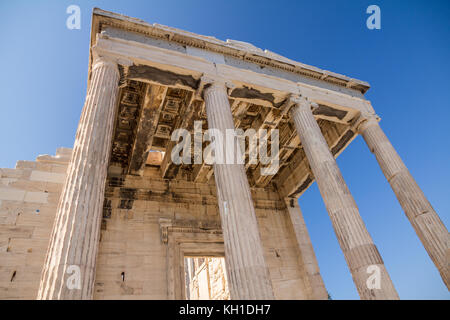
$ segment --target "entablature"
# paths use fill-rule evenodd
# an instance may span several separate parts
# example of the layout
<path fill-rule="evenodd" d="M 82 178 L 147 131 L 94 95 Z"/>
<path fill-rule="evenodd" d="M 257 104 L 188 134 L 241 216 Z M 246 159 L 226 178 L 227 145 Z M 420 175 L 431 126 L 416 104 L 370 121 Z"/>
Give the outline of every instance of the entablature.
<path fill-rule="evenodd" d="M 294 95 L 306 98 L 315 105 L 313 113 L 333 154 L 337 157 L 357 135 L 356 124 L 361 115 L 375 115 L 374 110 L 362 94 L 369 88 L 367 83 L 298 63 L 243 42 L 231 41 L 224 42 L 210 37 L 199 36 L 179 30 L 145 23 L 139 20 L 94 10 L 91 56 L 96 55 L 107 56 L 118 61 L 121 77 L 121 89 L 111 157 L 111 165 L 120 169 L 118 174 L 142 176 L 146 167 L 158 168 L 161 178 L 169 180 L 178 179 L 207 184 L 213 176 L 212 164 L 173 164 L 170 157 L 172 149 L 176 143 L 170 140 L 172 133 L 179 128 L 194 132 L 194 121 L 203 121 L 202 130 L 208 129 L 202 91 L 206 84 L 205 79 L 225 82 L 236 129 L 278 129 L 280 133 L 280 168 L 275 174 L 267 176 L 261 174 L 262 163 L 244 165 L 251 187 L 265 188 L 271 185 L 278 189 L 282 197 L 292 197 L 300 195 L 314 180 L 293 123 L 288 112 L 290 98 Z M 246 150 L 246 158 L 251 150 Z"/>

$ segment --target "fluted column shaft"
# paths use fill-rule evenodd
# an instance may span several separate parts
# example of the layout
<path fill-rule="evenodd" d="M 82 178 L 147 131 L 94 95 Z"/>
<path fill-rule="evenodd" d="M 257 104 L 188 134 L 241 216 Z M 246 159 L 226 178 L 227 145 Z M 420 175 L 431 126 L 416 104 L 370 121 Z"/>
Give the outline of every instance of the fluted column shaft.
<path fill-rule="evenodd" d="M 361 299 L 398 299 L 398 295 L 389 276 L 379 253 L 361 218 L 356 204 L 345 182 L 334 158 L 311 111 L 311 103 L 303 98 L 299 98 L 291 109 L 291 115 L 293 119 L 303 147 L 333 225 L 334 229 L 350 270 Z M 369 287 L 367 282 L 371 276 L 372 267 L 379 271 L 380 279 L 380 289 Z"/>
<path fill-rule="evenodd" d="M 243 164 L 220 164 L 214 163 L 214 172 L 219 209 L 221 218 L 225 250 L 227 272 L 230 288 L 231 299 L 274 299 L 273 292 L 268 270 L 266 266 L 253 203 L 249 185 Z M 226 129 L 235 129 L 225 85 L 221 83 L 213 82 L 204 91 L 204 97 L 209 129 L 218 129 L 225 138 Z"/>
<path fill-rule="evenodd" d="M 375 119 L 369 118 L 360 125 L 359 130 L 371 151 L 375 156 L 380 166 L 383 173 L 390 184 L 396 196 L 406 215 L 423 244 L 431 259 L 438 269 L 445 284 L 450 290 L 450 280 L 448 266 L 449 261 L 446 256 L 450 242 L 448 231 L 403 162 Z"/>
<path fill-rule="evenodd" d="M 118 90 L 119 71 L 115 62 L 97 56 L 93 64 L 91 81 L 77 131 L 72 155 L 65 181 L 58 205 L 57 212 L 43 269 L 38 295 L 38 299 L 92 299 L 93 295 L 96 262 L 102 214 L 102 208 L 107 168 L 109 158 Z"/>
<path fill-rule="evenodd" d="M 317 300 L 327 300 L 328 296 L 319 268 L 318 264 L 311 241 L 303 216 L 300 208 L 296 199 L 285 198 L 287 208 L 294 231 L 301 256 L 302 264 L 305 268 L 306 278 L 305 280 L 308 292 L 308 297 Z"/>

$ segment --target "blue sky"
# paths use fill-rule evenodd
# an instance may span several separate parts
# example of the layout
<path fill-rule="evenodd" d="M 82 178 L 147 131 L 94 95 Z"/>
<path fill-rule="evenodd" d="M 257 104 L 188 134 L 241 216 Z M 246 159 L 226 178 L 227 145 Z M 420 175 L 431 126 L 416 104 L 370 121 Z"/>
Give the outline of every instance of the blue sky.
<path fill-rule="evenodd" d="M 0 79 L 0 167 L 14 167 L 16 160 L 33 160 L 38 154 L 53 154 L 58 146 L 72 147 L 86 91 L 91 11 L 95 7 L 219 38 L 247 41 L 298 61 L 367 81 L 373 86 L 366 95 L 382 119 L 381 126 L 440 216 L 445 225 L 449 227 L 450 197 L 450 127 L 450 1 L 444 1 L 231 1 L 43 1 L 15 1 L 0 1 L 0 28 L 2 72 Z M 402 210 L 376 161 L 359 136 L 337 160 L 344 177 L 360 209 L 361 214 L 384 260 L 389 273 L 402 299 L 450 299 L 449 293 Z M 327 289 L 334 299 L 358 299 L 357 293 L 316 185 L 315 183 L 299 200 L 312 240 Z M 381 9 L 381 30 L 366 29 L 366 7 L 376 3 Z M 66 8 L 72 4 L 81 6 L 81 30 L 66 29 Z"/>

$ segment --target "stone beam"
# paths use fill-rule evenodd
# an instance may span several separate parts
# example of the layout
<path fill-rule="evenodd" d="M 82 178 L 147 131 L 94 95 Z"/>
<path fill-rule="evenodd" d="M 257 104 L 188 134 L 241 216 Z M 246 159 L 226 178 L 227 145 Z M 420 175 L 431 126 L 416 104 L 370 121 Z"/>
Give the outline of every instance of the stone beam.
<path fill-rule="evenodd" d="M 286 161 L 295 150 L 298 149 L 299 144 L 300 144 L 298 136 L 294 130 L 292 134 L 286 142 L 282 144 L 280 140 L 280 146 L 278 154 L 279 160 L 279 170 L 281 170 L 285 164 Z M 252 172 L 252 177 L 254 182 L 257 187 L 263 187 L 267 186 L 270 182 L 276 175 L 261 175 L 261 168 L 268 165 L 262 165 L 260 161 L 256 168 Z"/>
<path fill-rule="evenodd" d="M 309 166 L 308 162 L 303 151 L 299 150 L 291 160 L 289 164 L 282 169 L 275 181 L 280 193 L 284 197 L 298 197 L 314 182 L 314 178 Z M 335 123 L 332 123 L 333 128 L 328 128 L 328 130 L 324 130 L 325 134 L 325 139 L 327 142 L 334 157 L 337 157 L 356 136 L 355 129 L 351 126 L 347 126 Z"/>
<path fill-rule="evenodd" d="M 277 128 L 284 115 L 288 113 L 290 106 L 289 102 L 284 102 L 280 107 L 276 109 L 272 108 L 268 109 L 264 107 L 264 111 L 252 122 L 251 129 L 253 129 L 258 133 L 259 129 L 267 130 L 269 135 L 269 130 Z M 249 151 L 250 154 L 255 151 L 253 147 Z M 250 168 L 250 164 L 246 164 L 246 169 Z"/>
<path fill-rule="evenodd" d="M 232 112 L 234 117 L 236 129 L 240 127 L 241 122 L 245 116 L 247 110 L 249 105 L 249 103 L 238 99 L 235 99 L 231 107 Z"/>
<path fill-rule="evenodd" d="M 178 123 L 175 125 L 174 130 L 181 128 L 186 130 L 191 131 L 193 127 L 193 122 L 196 114 L 199 110 L 199 104 L 201 104 L 201 101 L 195 100 L 195 95 L 193 94 L 188 105 L 181 110 L 180 116 L 178 119 Z M 165 154 L 160 169 L 162 178 L 167 178 L 169 172 L 171 167 L 174 166 L 171 154 L 173 147 L 179 142 L 170 140 L 167 145 Z M 180 164 L 175 166 L 182 166 Z"/>
<path fill-rule="evenodd" d="M 145 96 L 135 140 L 131 153 L 128 173 L 135 175 L 142 175 L 143 173 L 149 150 L 152 144 L 153 137 L 157 127 L 157 124 L 167 90 L 167 87 L 148 85 Z"/>
<path fill-rule="evenodd" d="M 373 114 L 374 112 L 367 100 L 359 96 L 343 92 L 344 89 L 335 90 L 298 82 L 273 76 L 218 63 L 214 63 L 203 58 L 138 42 L 98 34 L 95 47 L 98 51 L 116 56 L 117 58 L 131 60 L 131 70 L 133 70 L 132 65 L 148 66 L 156 69 L 160 72 L 166 73 L 163 78 L 167 78 L 169 72 L 183 78 L 191 76 L 194 81 L 184 82 L 172 83 L 172 85 L 195 91 L 195 85 L 203 74 L 214 74 L 228 81 L 233 82 L 235 88 L 230 93 L 234 95 L 239 95 L 241 99 L 251 99 L 254 103 L 258 101 L 272 107 L 277 107 L 291 94 L 298 94 L 308 97 L 312 102 L 329 107 L 333 110 L 320 111 L 324 118 L 333 118 L 336 122 L 347 123 L 357 111 Z M 136 79 L 159 84 L 168 85 L 155 77 L 150 79 L 142 75 L 150 72 L 136 71 L 131 74 L 141 74 Z M 242 88 L 249 88 L 245 93 Z M 240 92 L 232 93 L 240 88 Z M 347 112 L 341 120 L 343 112 Z M 342 112 L 333 111 L 335 109 Z"/>
<path fill-rule="evenodd" d="M 198 159 L 197 161 L 201 159 L 201 163 L 193 164 L 192 177 L 192 182 L 204 183 L 208 182 L 212 175 L 213 174 L 212 165 L 207 164 L 204 160 L 205 158 L 210 156 L 210 154 L 204 156 L 205 144 L 203 140 L 203 134 L 207 127 L 207 122 L 201 121 L 201 127 L 195 128 L 192 137 L 194 145 L 199 145 L 203 147 L 199 150 L 193 149 L 194 156 L 194 160 Z M 198 119 L 201 120 L 204 113 L 205 115 L 205 104 L 203 100 L 199 110 Z M 205 84 L 206 83 L 202 83 L 200 87 L 202 91 Z"/>
<path fill-rule="evenodd" d="M 193 174 L 192 174 L 194 183 L 195 182 L 201 182 L 205 183 L 208 182 L 213 173 L 212 169 L 212 165 L 207 165 L 204 161 L 200 164 L 198 164 L 194 165 L 193 170 Z"/>
<path fill-rule="evenodd" d="M 327 85 L 343 89 L 350 88 L 349 92 L 356 92 L 360 94 L 366 92 L 370 87 L 368 83 L 357 79 L 350 78 L 346 76 L 291 60 L 268 50 L 263 50 L 247 42 L 231 40 L 222 41 L 214 37 L 200 35 L 174 28 L 155 24 L 149 24 L 137 19 L 94 8 L 91 35 L 91 46 L 95 41 L 95 35 L 101 32 L 108 36 L 130 39 L 164 48 L 168 40 L 172 43 L 172 48 L 177 51 L 205 58 L 212 62 L 219 63 L 239 64 L 243 68 L 255 69 L 262 73 L 277 73 L 281 78 L 290 76 L 302 81 L 320 86 Z"/>
<path fill-rule="evenodd" d="M 280 126 L 280 123 L 284 115 L 290 110 L 291 104 L 290 105 L 288 99 L 282 108 L 282 111 L 279 116 L 275 121 L 269 122 L 271 129 L 279 128 L 279 149 L 278 154 L 279 166 L 279 170 L 283 167 L 284 163 L 290 156 L 298 147 L 300 143 L 298 136 L 294 128 L 293 130 L 290 130 L 290 126 L 288 122 L 284 126 Z M 276 174 L 274 175 L 262 175 L 261 170 L 264 166 L 260 161 L 252 172 L 251 176 L 256 186 L 260 187 L 264 187 L 268 185 L 268 184 Z M 270 156 L 273 156 L 271 152 L 270 150 Z"/>

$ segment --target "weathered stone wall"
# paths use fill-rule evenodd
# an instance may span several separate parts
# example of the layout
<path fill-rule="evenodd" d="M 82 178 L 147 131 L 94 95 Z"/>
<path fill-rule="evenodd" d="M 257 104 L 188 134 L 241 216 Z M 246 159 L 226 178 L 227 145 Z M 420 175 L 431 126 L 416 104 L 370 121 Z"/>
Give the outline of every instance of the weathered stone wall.
<path fill-rule="evenodd" d="M 194 221 L 208 223 L 221 223 L 216 202 L 214 180 L 209 184 L 197 184 L 185 181 L 172 181 L 162 180 L 157 168 L 147 167 L 143 177 L 127 175 L 109 179 L 106 191 L 107 202 L 104 215 L 111 217 L 104 220 L 98 259 L 94 299 L 166 299 L 168 294 L 168 273 L 167 244 L 162 243 L 159 219 L 163 218 L 177 221 L 177 225 Z M 283 203 L 273 189 L 253 189 L 252 193 L 265 257 L 269 270 L 276 299 L 306 299 L 303 269 L 291 222 Z"/>
<path fill-rule="evenodd" d="M 220 223 L 213 180 L 210 184 L 196 184 L 185 181 L 173 181 L 161 180 L 158 167 L 147 167 L 143 176 L 120 176 L 108 179 L 103 223 L 97 265 L 94 299 L 166 299 L 168 295 L 168 247 L 161 241 L 160 218 L 170 219 L 179 223 L 196 221 L 215 223 Z M 70 155 L 70 149 L 57 149 L 56 156 L 39 156 L 36 161 L 19 161 L 15 169 L 1 169 L 0 192 L 0 299 L 35 299 L 54 218 Z M 306 299 L 303 268 L 291 223 L 283 202 L 275 191 L 267 188 L 252 190 L 264 254 L 269 270 L 276 299 Z"/>
<path fill-rule="evenodd" d="M 35 161 L 18 161 L 15 169 L 0 169 L 0 299 L 36 299 L 42 267 L 44 260 L 60 194 L 64 180 L 68 162 L 70 159 L 71 149 L 59 148 L 54 156 L 43 155 L 38 157 Z"/>

